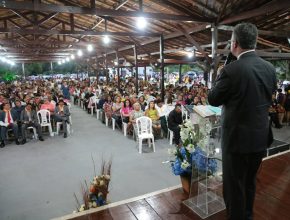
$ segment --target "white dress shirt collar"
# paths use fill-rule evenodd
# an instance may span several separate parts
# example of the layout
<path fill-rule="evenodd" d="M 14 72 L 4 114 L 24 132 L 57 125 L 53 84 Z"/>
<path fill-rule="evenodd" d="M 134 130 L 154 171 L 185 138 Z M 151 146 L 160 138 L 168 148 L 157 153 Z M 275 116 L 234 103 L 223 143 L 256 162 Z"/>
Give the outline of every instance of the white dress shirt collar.
<path fill-rule="evenodd" d="M 250 50 L 248 50 L 243 52 L 238 55 L 237 60 L 239 60 L 242 55 L 250 52 L 254 52 L 256 50 L 254 49 Z"/>

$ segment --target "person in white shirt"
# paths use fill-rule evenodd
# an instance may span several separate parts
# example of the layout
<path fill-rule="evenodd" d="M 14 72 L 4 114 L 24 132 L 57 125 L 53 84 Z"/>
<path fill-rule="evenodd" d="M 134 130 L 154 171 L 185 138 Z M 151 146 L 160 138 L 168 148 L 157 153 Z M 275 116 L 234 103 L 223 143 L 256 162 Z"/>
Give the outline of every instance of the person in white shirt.
<path fill-rule="evenodd" d="M 170 111 L 170 110 L 167 105 L 163 103 L 161 99 L 157 99 L 156 102 L 155 108 L 156 108 L 159 114 L 160 118 L 161 125 L 161 129 L 163 130 L 165 137 L 167 136 L 168 128 L 167 124 L 167 120 L 166 118 Z"/>
<path fill-rule="evenodd" d="M 18 139 L 18 132 L 17 117 L 13 110 L 12 112 L 11 109 L 11 108 L 9 103 L 5 103 L 3 107 L 3 111 L 0 114 L 1 135 L 1 141 L 0 146 L 2 149 L 5 145 L 5 143 L 7 132 L 8 129 L 12 129 L 14 134 L 16 144 L 19 145 L 20 143 Z"/>

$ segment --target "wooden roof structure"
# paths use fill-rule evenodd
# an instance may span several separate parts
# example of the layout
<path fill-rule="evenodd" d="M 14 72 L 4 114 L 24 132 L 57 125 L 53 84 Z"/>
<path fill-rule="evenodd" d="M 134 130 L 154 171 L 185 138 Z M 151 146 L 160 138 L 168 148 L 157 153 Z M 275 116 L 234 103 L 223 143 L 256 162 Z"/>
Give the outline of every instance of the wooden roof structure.
<path fill-rule="evenodd" d="M 93 60 L 94 65 L 106 62 L 110 67 L 117 58 L 130 63 L 134 63 L 134 57 L 137 56 L 139 63 L 150 63 L 157 62 L 160 58 L 160 38 L 164 39 L 164 63 L 187 63 L 193 61 L 185 56 L 195 50 L 196 57 L 212 62 L 212 57 L 228 53 L 231 30 L 234 25 L 243 21 L 255 23 L 259 30 L 259 36 L 257 48 L 260 55 L 269 58 L 290 59 L 290 0 L 284 0 L 141 0 L 0 0 L 0 56 L 4 56 L 17 62 L 34 62 L 39 61 L 56 62 L 78 52 L 79 48 L 85 51 L 88 44 L 92 44 L 94 49 L 91 53 L 85 52 L 83 58 Z M 136 28 L 136 18 L 141 15 L 146 18 L 148 24 L 145 30 L 141 31 Z M 105 34 L 111 37 L 111 42 L 106 46 L 101 39 Z"/>

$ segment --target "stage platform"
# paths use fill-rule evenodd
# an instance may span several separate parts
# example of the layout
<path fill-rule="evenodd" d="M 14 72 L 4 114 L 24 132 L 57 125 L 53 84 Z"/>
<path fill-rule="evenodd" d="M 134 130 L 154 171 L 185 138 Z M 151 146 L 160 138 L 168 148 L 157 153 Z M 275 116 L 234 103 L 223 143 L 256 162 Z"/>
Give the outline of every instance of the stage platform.
<path fill-rule="evenodd" d="M 138 219 L 143 220 L 163 219 L 170 220 L 200 219 L 198 216 L 182 204 L 183 200 L 188 199 L 179 186 L 178 186 L 139 197 L 115 203 L 93 210 L 89 210 L 85 212 L 65 216 L 57 219 L 58 220 L 92 220 L 94 219 L 107 220 L 111 219 L 124 220 Z M 269 220 L 273 219 L 286 220 L 290 220 L 290 150 L 265 158 L 264 160 L 258 174 L 257 185 L 257 191 L 254 211 L 255 213 L 255 220 Z M 225 219 L 225 210 L 206 219 L 215 220 Z"/>
<path fill-rule="evenodd" d="M 276 154 L 281 152 L 286 151 L 290 149 L 290 144 L 286 142 L 280 140 L 274 139 L 274 140 L 272 144 L 267 150 L 267 156 L 275 155 Z"/>

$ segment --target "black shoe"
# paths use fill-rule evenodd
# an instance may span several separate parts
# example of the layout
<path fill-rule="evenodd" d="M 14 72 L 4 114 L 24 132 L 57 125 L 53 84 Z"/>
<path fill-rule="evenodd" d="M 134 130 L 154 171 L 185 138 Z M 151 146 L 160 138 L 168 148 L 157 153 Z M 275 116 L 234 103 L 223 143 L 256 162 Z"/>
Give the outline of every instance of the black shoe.
<path fill-rule="evenodd" d="M 0 148 L 4 148 L 5 146 L 5 145 L 4 141 L 1 141 L 0 146 Z"/>
<path fill-rule="evenodd" d="M 17 144 L 15 145 L 20 145 L 20 143 L 18 139 L 16 139 L 15 143 Z"/>
<path fill-rule="evenodd" d="M 40 136 L 39 139 L 40 141 L 44 141 L 43 137 Z"/>
<path fill-rule="evenodd" d="M 64 138 L 67 138 L 67 133 L 64 133 Z"/>
<path fill-rule="evenodd" d="M 23 139 L 21 143 L 23 145 L 26 143 L 26 139 Z"/>

